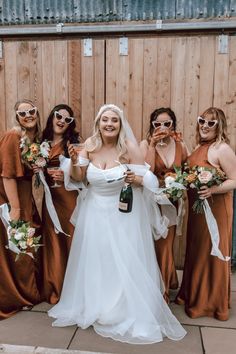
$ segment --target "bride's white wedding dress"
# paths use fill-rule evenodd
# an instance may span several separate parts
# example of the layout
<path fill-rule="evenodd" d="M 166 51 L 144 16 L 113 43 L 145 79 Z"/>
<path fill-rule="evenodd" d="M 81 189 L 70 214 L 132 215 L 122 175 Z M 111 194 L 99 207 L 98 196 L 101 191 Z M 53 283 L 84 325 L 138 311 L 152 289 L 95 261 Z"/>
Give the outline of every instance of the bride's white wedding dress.
<path fill-rule="evenodd" d="M 118 180 L 108 183 L 109 180 L 121 177 L 125 171 L 122 165 L 106 170 L 101 170 L 90 162 L 87 171 L 87 178 L 89 185 L 86 196 L 79 205 L 73 240 L 60 301 L 49 311 L 49 315 L 56 319 L 52 326 L 67 326 L 76 324 L 84 329 L 92 325 L 98 334 L 124 342 L 145 344 L 162 341 L 165 336 L 177 341 L 185 336 L 186 332 L 171 312 L 162 295 L 163 287 L 156 259 L 149 220 L 141 188 L 133 188 L 133 207 L 131 213 L 123 213 L 118 210 L 119 195 L 123 184 L 123 180 Z M 135 169 L 135 165 L 130 165 L 131 169 Z"/>

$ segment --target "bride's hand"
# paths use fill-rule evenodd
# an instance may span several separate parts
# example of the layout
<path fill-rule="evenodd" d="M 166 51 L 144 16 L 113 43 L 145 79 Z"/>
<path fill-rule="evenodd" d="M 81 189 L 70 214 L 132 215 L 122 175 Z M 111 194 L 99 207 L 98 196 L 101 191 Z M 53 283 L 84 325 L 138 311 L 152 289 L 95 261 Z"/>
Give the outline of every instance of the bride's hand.
<path fill-rule="evenodd" d="M 130 184 L 134 182 L 135 180 L 135 173 L 132 171 L 128 170 L 127 169 L 126 174 L 125 182 Z"/>
<path fill-rule="evenodd" d="M 68 152 L 73 164 L 76 164 L 78 155 L 78 153 L 73 145 L 74 144 L 70 144 L 68 147 Z"/>

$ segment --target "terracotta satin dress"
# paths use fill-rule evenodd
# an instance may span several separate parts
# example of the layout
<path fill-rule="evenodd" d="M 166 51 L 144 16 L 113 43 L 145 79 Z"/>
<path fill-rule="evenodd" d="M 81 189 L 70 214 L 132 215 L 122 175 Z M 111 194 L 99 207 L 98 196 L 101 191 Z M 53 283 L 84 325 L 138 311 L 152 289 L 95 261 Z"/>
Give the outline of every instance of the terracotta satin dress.
<path fill-rule="evenodd" d="M 168 303 L 169 301 L 169 289 L 178 289 L 178 280 L 174 262 L 173 248 L 176 228 L 176 225 L 170 227 L 166 239 L 162 238 L 156 241 L 155 242 L 155 248 L 157 260 L 159 265 L 165 286 L 165 297 Z M 186 158 L 186 153 L 181 142 L 175 141 L 176 147 L 174 162 L 170 168 L 166 167 L 162 159 L 158 153 L 156 153 L 155 160 L 155 166 L 154 173 L 157 177 L 162 188 L 164 185 L 164 177 L 167 172 L 174 172 L 173 165 L 179 167 L 185 162 Z"/>
<path fill-rule="evenodd" d="M 230 293 L 230 262 L 223 261 L 214 256 L 210 255 L 212 246 L 205 218 L 205 214 L 197 214 L 192 211 L 192 206 L 196 196 L 195 192 L 189 189 L 189 213 L 187 237 L 186 256 L 183 275 L 183 279 L 180 290 L 175 301 L 180 304 L 185 304 L 185 310 L 188 315 L 193 318 L 204 316 L 214 317 L 220 320 L 227 320 L 229 315 Z M 220 241 L 219 248 L 224 256 L 230 256 L 232 244 L 232 221 L 233 213 L 231 192 L 222 194 L 214 194 L 208 201 L 214 216 L 217 222 L 220 236 Z M 212 142 L 211 143 L 202 145 L 193 152 L 189 158 L 189 162 L 190 166 L 198 165 L 200 166 L 213 167 L 208 161 L 208 150 Z"/>
<path fill-rule="evenodd" d="M 25 306 L 32 306 L 40 302 L 40 297 L 38 288 L 40 288 L 39 267 L 39 262 L 40 248 L 34 260 L 27 255 L 20 255 L 19 259 L 15 261 L 16 254 L 4 247 L 8 244 L 6 229 L 0 219 L 0 319 L 4 319 L 10 316 Z M 26 221 L 30 221 L 33 227 L 39 227 L 39 219 L 32 196 L 32 171 L 27 169 L 21 162 L 20 139 L 19 133 L 13 130 L 4 135 L 0 143 L 0 204 L 9 203 L 4 189 L 2 177 L 13 178 L 17 181 L 18 194 L 20 202 L 21 213 L 20 218 Z"/>
<path fill-rule="evenodd" d="M 58 182 L 62 186 L 55 188 L 50 188 L 54 206 L 60 221 L 63 231 L 71 235 L 71 238 L 61 233 L 56 234 L 45 204 L 45 199 L 43 205 L 42 216 L 43 224 L 42 229 L 44 246 L 42 251 L 43 253 L 43 262 L 44 294 L 46 301 L 53 304 L 57 303 L 60 297 L 62 287 L 68 258 L 74 229 L 73 225 L 70 222 L 70 218 L 75 207 L 78 194 L 78 191 L 66 191 L 62 182 Z M 62 145 L 59 143 L 50 149 L 50 160 L 47 167 L 59 166 L 59 155 L 63 153 Z M 54 183 L 48 174 L 45 173 L 47 182 L 50 187 Z"/>

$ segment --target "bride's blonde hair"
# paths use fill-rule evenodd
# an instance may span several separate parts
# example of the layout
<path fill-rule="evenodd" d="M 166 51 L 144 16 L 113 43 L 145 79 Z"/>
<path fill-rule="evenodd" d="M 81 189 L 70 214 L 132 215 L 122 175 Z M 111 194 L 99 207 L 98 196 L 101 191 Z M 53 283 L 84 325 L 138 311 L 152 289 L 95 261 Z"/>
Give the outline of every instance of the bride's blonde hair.
<path fill-rule="evenodd" d="M 124 155 L 128 152 L 127 148 L 126 139 L 127 139 L 125 127 L 126 121 L 123 112 L 120 108 L 113 104 L 104 104 L 100 109 L 94 121 L 93 134 L 91 137 L 87 139 L 85 143 L 85 147 L 88 152 L 92 152 L 101 148 L 103 143 L 99 128 L 99 125 L 101 117 L 106 111 L 112 111 L 117 114 L 120 120 L 120 130 L 118 135 L 117 144 L 118 155 L 119 161 L 122 156 L 124 159 Z"/>

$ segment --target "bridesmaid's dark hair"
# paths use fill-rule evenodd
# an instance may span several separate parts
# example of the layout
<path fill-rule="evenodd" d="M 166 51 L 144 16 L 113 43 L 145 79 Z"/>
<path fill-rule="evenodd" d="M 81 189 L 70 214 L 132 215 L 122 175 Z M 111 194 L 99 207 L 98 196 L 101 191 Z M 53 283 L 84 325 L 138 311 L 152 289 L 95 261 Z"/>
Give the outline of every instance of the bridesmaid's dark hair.
<path fill-rule="evenodd" d="M 173 122 L 172 127 L 173 130 L 176 131 L 177 120 L 174 111 L 169 108 L 170 107 L 164 108 L 166 107 L 163 107 L 156 109 L 152 112 L 150 116 L 150 120 L 149 129 L 147 133 L 147 137 L 146 137 L 148 141 L 149 141 L 154 131 L 154 126 L 153 128 L 152 122 L 156 120 L 159 115 L 163 113 L 167 113 L 172 121 Z"/>
<path fill-rule="evenodd" d="M 54 115 L 55 111 L 60 111 L 58 110 L 64 109 L 68 112 L 70 117 L 74 117 L 74 113 L 71 107 L 65 104 L 57 104 L 51 111 L 49 115 L 47 120 L 45 129 L 43 131 L 42 137 L 42 141 L 45 140 L 52 141 L 53 139 L 53 123 Z M 81 138 L 78 131 L 76 131 L 76 124 L 74 119 L 68 126 L 67 128 L 63 134 L 63 138 L 62 142 L 65 156 L 69 157 L 67 144 L 68 142 L 73 143 L 79 143 Z"/>

